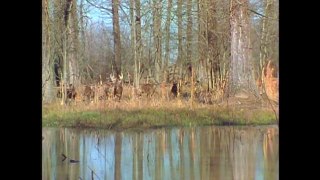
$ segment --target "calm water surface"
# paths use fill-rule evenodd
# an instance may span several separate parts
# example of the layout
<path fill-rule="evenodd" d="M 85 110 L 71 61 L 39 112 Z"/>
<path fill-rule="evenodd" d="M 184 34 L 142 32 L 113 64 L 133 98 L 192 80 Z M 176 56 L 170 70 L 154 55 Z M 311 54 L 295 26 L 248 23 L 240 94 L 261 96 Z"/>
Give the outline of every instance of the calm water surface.
<path fill-rule="evenodd" d="M 53 179 L 60 180 L 64 180 L 68 179 L 73 180 L 80 179 L 87 180 L 96 179 L 94 180 L 120 179 L 129 180 L 156 179 L 170 180 L 191 179 L 210 180 L 214 179 L 221 180 L 275 180 L 279 179 L 279 163 L 278 126 L 250 127 L 219 127 L 209 126 L 207 127 L 162 129 L 150 130 L 139 132 L 127 131 L 119 132 L 104 130 L 85 130 L 61 128 L 43 128 L 42 153 L 42 179 L 47 180 Z M 80 161 L 74 163 L 72 160 Z"/>

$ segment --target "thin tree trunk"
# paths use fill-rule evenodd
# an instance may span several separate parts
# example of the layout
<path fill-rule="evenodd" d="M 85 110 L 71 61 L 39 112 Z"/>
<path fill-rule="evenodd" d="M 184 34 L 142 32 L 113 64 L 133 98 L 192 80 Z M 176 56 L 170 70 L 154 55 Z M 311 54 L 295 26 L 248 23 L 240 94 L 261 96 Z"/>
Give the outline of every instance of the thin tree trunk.
<path fill-rule="evenodd" d="M 160 82 L 160 71 L 162 58 L 161 55 L 162 51 L 161 40 L 162 33 L 161 32 L 161 13 L 162 15 L 161 8 L 162 10 L 161 2 L 158 0 L 153 0 L 154 9 L 153 12 L 153 19 L 154 29 L 153 35 L 154 35 L 155 53 L 155 78 L 156 82 Z"/>
<path fill-rule="evenodd" d="M 198 77 L 202 80 L 204 78 L 205 66 L 204 60 L 205 62 L 204 49 L 204 15 L 203 10 L 204 12 L 203 4 L 203 0 L 198 0 L 198 55 L 199 69 L 199 73 Z"/>
<path fill-rule="evenodd" d="M 182 44 L 182 0 L 178 0 L 177 10 L 178 24 L 178 58 L 177 62 L 178 62 L 180 67 L 179 70 L 179 77 L 182 78 L 183 61 L 183 56 L 182 58 L 183 53 Z"/>
<path fill-rule="evenodd" d="M 166 34 L 165 51 L 165 56 L 164 71 L 164 81 L 167 81 L 167 79 L 166 77 L 168 72 L 167 69 L 169 64 L 170 54 L 170 29 L 171 17 L 172 1 L 173 0 L 168 0 L 167 3 L 168 3 L 167 10 L 167 15 L 165 29 Z"/>
<path fill-rule="evenodd" d="M 131 48 L 133 56 L 134 68 L 134 87 L 138 88 L 138 82 L 137 84 L 138 79 L 138 75 L 137 58 L 136 40 L 136 34 L 135 36 L 136 30 L 136 19 L 134 15 L 135 4 L 134 0 L 130 0 L 130 14 L 131 30 L 130 34 L 131 40 Z"/>
<path fill-rule="evenodd" d="M 187 60 L 186 58 L 187 63 L 191 68 L 193 64 L 191 60 L 192 54 L 192 26 L 193 26 L 191 10 L 192 10 L 192 0 L 188 0 L 187 3 L 187 34 L 186 32 L 187 40 Z M 187 77 L 187 81 L 189 81 L 192 75 L 192 72 L 190 71 L 188 71 Z"/>
<path fill-rule="evenodd" d="M 119 17 L 118 9 L 119 5 L 119 0 L 112 0 L 112 13 L 113 17 L 112 18 L 113 22 L 113 26 L 114 44 L 114 63 L 113 63 L 116 69 L 117 78 L 120 75 L 121 71 L 121 43 L 120 34 Z"/>
<path fill-rule="evenodd" d="M 136 77 L 136 87 L 139 87 L 140 81 L 140 67 L 142 55 L 142 47 L 141 30 L 141 17 L 140 8 L 141 10 L 140 0 L 136 0 L 135 2 L 136 16 L 135 24 L 136 36 L 136 59 L 138 61 L 134 63 L 138 63 L 136 65 L 137 72 Z"/>

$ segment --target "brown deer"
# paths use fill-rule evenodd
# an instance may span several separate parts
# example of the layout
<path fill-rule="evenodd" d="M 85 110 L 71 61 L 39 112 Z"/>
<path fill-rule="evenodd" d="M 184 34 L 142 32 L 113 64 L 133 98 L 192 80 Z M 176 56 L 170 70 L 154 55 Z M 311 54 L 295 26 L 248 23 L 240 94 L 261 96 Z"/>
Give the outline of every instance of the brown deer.
<path fill-rule="evenodd" d="M 174 82 L 171 89 L 171 94 L 172 94 L 174 98 L 176 98 L 178 93 L 178 87 L 176 82 Z"/>
<path fill-rule="evenodd" d="M 106 98 L 107 99 L 108 99 L 112 98 L 113 94 L 113 92 L 114 88 L 113 90 L 113 84 L 109 82 L 105 84 L 104 87 L 104 91 Z"/>
<path fill-rule="evenodd" d="M 66 93 L 67 91 L 67 98 L 72 100 L 76 100 L 75 99 L 77 95 L 75 88 L 73 84 L 70 84 L 69 87 L 68 86 Z"/>
<path fill-rule="evenodd" d="M 153 84 L 148 83 L 146 84 L 142 84 L 141 87 L 141 94 L 146 94 L 147 97 L 149 97 L 153 96 L 154 92 L 155 94 L 156 86 Z"/>
<path fill-rule="evenodd" d="M 95 94 L 93 88 L 94 87 L 91 87 L 87 85 L 86 84 L 83 95 L 84 99 L 82 100 L 86 101 L 90 101 L 94 99 Z"/>
<path fill-rule="evenodd" d="M 66 99 L 75 100 L 75 99 L 77 95 L 75 88 L 73 84 L 69 84 L 69 87 L 66 88 Z M 62 97 L 61 87 L 60 86 L 57 93 L 57 97 L 59 98 L 63 98 Z M 62 88 L 66 87 L 64 86 L 64 84 Z"/>
<path fill-rule="evenodd" d="M 114 94 L 113 92 L 114 97 L 117 97 L 120 102 L 122 96 L 123 88 L 122 83 L 123 85 L 122 78 L 123 80 L 123 75 L 121 72 L 121 76 L 120 74 L 116 79 L 113 75 L 110 75 L 110 78 L 111 80 L 114 84 Z"/>

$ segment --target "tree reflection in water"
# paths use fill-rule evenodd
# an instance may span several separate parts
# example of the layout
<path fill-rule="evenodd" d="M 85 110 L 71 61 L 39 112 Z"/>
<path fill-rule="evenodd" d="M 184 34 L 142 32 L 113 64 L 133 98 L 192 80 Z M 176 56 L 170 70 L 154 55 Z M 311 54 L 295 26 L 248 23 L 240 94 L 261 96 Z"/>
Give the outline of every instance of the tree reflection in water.
<path fill-rule="evenodd" d="M 206 127 L 178 128 L 166 129 L 148 130 L 141 132 L 126 131 L 118 132 L 99 130 L 95 131 L 89 130 L 64 129 L 46 128 L 43 129 L 42 154 L 42 173 L 43 179 L 93 179 L 132 179 L 136 180 L 145 179 L 232 179 L 236 180 L 259 179 L 279 179 L 279 169 L 278 129 L 276 126 L 254 127 L 213 127 Z M 72 159 L 79 160 L 79 163 L 71 163 L 63 160 L 61 153 Z"/>

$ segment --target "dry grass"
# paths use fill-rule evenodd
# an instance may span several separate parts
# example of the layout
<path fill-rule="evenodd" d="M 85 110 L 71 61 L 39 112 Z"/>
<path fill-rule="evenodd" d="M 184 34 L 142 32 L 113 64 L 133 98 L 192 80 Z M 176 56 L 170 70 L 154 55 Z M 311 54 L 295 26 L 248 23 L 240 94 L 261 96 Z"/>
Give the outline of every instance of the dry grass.
<path fill-rule="evenodd" d="M 269 109 L 257 108 L 259 109 L 249 109 L 244 106 L 240 107 L 232 106 L 227 107 L 223 105 L 211 105 L 201 104 L 194 102 L 177 99 L 171 101 L 167 100 L 142 97 L 141 99 L 126 99 L 119 102 L 113 100 L 101 101 L 97 103 L 72 103 L 66 106 L 62 106 L 58 103 L 55 103 L 43 106 L 43 113 L 42 118 L 43 126 L 74 127 L 88 127 L 114 129 L 141 128 L 145 129 L 146 128 L 170 126 L 188 126 L 211 125 L 249 125 L 274 124 L 276 123 L 274 113 Z"/>
<path fill-rule="evenodd" d="M 62 107 L 59 102 L 48 104 L 44 104 L 42 118 L 43 126 L 74 127 L 88 127 L 113 129 L 144 128 L 170 126 L 183 126 L 214 125 L 247 125 L 276 124 L 276 119 L 274 113 L 269 109 L 256 104 L 257 102 L 247 99 L 243 100 L 238 98 L 230 99 L 227 102 L 220 100 L 225 88 L 218 88 L 213 92 L 206 92 L 205 94 L 201 85 L 194 87 L 196 92 L 200 92 L 204 103 L 200 103 L 195 97 L 193 102 L 188 98 L 183 97 L 183 92 L 191 92 L 191 86 L 184 86 L 179 98 L 173 98 L 170 96 L 171 84 L 161 84 L 157 86 L 156 91 L 152 97 L 147 97 L 145 93 L 141 96 L 137 96 L 136 91 L 132 86 L 124 85 L 122 97 L 120 102 L 114 99 L 100 100 L 96 98 L 91 102 L 82 101 L 83 87 L 78 88 L 76 100 Z M 96 85 L 95 94 L 101 93 L 101 89 Z"/>

